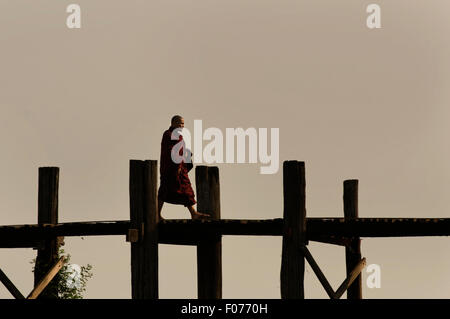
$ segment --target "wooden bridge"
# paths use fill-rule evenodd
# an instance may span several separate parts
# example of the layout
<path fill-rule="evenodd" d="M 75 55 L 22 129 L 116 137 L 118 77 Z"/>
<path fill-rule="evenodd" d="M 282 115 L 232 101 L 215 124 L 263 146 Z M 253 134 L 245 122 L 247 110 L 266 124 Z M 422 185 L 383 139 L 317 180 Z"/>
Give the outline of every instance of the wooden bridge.
<path fill-rule="evenodd" d="M 306 258 L 331 299 L 340 298 L 346 290 L 348 299 L 362 299 L 361 274 L 366 258 L 361 258 L 360 237 L 367 237 L 450 236 L 450 218 L 358 218 L 358 180 L 344 180 L 344 218 L 307 218 L 305 203 L 305 163 L 297 161 L 286 161 L 283 165 L 283 218 L 263 220 L 243 220 L 221 219 L 219 171 L 217 167 L 197 166 L 195 170 L 197 202 L 197 210 L 212 215 L 210 220 L 157 220 L 157 196 L 158 170 L 157 161 L 130 160 L 130 220 L 58 223 L 58 201 L 59 167 L 39 167 L 38 212 L 38 224 L 0 226 L 0 248 L 35 248 L 37 252 L 37 262 L 35 274 L 35 288 L 27 298 L 45 297 L 50 295 L 46 286 L 62 265 L 57 253 L 63 237 L 118 235 L 125 236 L 131 248 L 132 299 L 158 299 L 158 244 L 197 245 L 198 298 L 220 299 L 222 295 L 222 268 L 221 239 L 223 235 L 282 236 L 283 240 L 280 273 L 281 298 L 286 299 L 304 299 L 304 271 Z M 346 261 L 347 277 L 336 291 L 332 289 L 307 247 L 309 241 L 316 241 L 346 247 Z M 7 276 L 0 269 L 0 279 L 15 298 L 24 298 Z"/>

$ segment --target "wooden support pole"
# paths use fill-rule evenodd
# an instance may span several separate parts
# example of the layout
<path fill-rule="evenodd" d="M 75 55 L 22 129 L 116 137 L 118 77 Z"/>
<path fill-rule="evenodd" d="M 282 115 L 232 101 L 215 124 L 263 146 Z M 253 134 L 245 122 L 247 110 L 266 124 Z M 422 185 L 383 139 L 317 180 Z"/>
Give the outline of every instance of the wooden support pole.
<path fill-rule="evenodd" d="M 304 299 L 304 271 L 305 267 L 304 256 L 300 248 L 306 244 L 306 214 L 305 191 L 306 186 L 305 177 L 305 163 L 297 161 L 285 161 L 283 164 L 283 185 L 284 203 L 283 218 L 284 222 L 283 229 L 282 259 L 280 277 L 281 298 L 286 299 Z"/>
<path fill-rule="evenodd" d="M 58 198 L 59 176 L 59 167 L 39 167 L 39 173 L 38 196 L 38 224 L 58 224 Z M 59 242 L 56 237 L 45 239 L 43 248 L 38 249 L 34 274 L 34 286 L 36 286 L 50 269 L 51 266 L 57 262 L 58 258 Z M 48 299 L 58 299 L 58 293 L 55 285 L 51 285 L 40 294 L 39 298 Z"/>
<path fill-rule="evenodd" d="M 64 257 L 61 257 L 49 270 L 38 283 L 35 287 L 30 293 L 27 297 L 27 299 L 36 299 L 53 279 L 62 267 L 65 262 L 65 261 Z"/>
<path fill-rule="evenodd" d="M 157 161 L 149 160 L 144 161 L 136 160 L 130 160 L 130 177 L 129 181 L 130 203 L 130 229 L 134 229 L 130 233 L 133 240 L 131 240 L 131 263 L 132 295 L 132 299 L 158 299 L 158 244 L 157 221 Z M 135 234 L 138 229 L 139 235 Z"/>
<path fill-rule="evenodd" d="M 221 235 L 213 235 L 206 236 L 200 240 L 197 246 L 197 267 L 198 299 L 222 299 L 222 256 Z M 211 219 L 216 220 L 220 220 L 220 193 L 219 172 L 218 167 L 197 166 L 195 171 L 196 177 L 197 211 L 211 215 Z"/>
<path fill-rule="evenodd" d="M 0 280 L 11 294 L 17 299 L 25 299 L 25 298 L 21 293 L 9 279 L 4 272 L 0 269 Z"/>
<path fill-rule="evenodd" d="M 344 220 L 353 220 L 358 218 L 358 180 L 346 180 L 344 183 L 344 193 L 343 197 L 344 207 Z M 350 244 L 346 246 L 345 250 L 346 260 L 346 268 L 347 276 L 349 276 L 354 268 L 361 261 L 360 238 L 358 237 L 353 237 Z M 347 290 L 347 299 L 362 299 L 362 289 L 361 276 L 360 273 Z"/>

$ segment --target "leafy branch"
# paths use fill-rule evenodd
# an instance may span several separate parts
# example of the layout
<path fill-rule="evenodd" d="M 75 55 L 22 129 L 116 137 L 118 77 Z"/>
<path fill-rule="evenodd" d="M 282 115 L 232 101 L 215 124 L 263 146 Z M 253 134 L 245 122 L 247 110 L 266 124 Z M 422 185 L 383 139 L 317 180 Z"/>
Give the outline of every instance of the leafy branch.
<path fill-rule="evenodd" d="M 51 291 L 53 295 L 47 296 L 51 298 L 68 299 L 83 299 L 83 294 L 86 290 L 87 280 L 93 276 L 92 269 L 92 265 L 80 266 L 78 272 L 70 263 L 71 254 L 66 254 L 64 250 L 61 247 L 58 251 L 58 259 L 64 255 L 65 263 L 57 274 L 49 284 L 44 291 Z M 29 263 L 33 264 L 32 272 L 35 273 L 36 263 L 36 258 Z M 43 265 L 46 269 L 50 265 Z"/>

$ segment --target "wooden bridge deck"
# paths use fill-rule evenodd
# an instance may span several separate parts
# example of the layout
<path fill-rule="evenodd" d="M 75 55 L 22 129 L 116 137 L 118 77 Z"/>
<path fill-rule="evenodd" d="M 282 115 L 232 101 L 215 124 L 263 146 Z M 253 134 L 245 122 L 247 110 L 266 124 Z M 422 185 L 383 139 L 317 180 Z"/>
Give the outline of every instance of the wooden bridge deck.
<path fill-rule="evenodd" d="M 450 218 L 359 218 L 352 220 L 344 220 L 344 218 L 307 218 L 307 239 L 313 241 L 333 237 L 339 238 L 358 237 L 401 237 L 424 236 L 450 236 Z M 170 244 L 193 244 L 201 238 L 211 235 L 236 235 L 281 236 L 283 232 L 283 219 L 250 220 L 223 219 L 219 220 L 200 220 L 180 219 L 164 220 L 159 223 L 158 228 L 159 242 Z M 126 235 L 130 227 L 130 220 L 116 221 L 73 222 L 53 224 L 36 224 L 0 226 L 0 248 L 36 247 L 39 241 L 57 236 L 65 237 L 80 236 Z"/>
<path fill-rule="evenodd" d="M 57 261 L 54 253 L 59 249 L 61 237 L 88 236 L 125 235 L 131 249 L 131 283 L 133 299 L 158 299 L 158 244 L 197 245 L 197 290 L 199 299 L 222 299 L 222 235 L 263 236 L 282 236 L 280 279 L 281 299 L 304 299 L 304 271 L 306 257 L 331 298 L 339 298 L 346 289 L 348 299 L 362 299 L 361 271 L 365 262 L 360 249 L 360 238 L 375 237 L 450 236 L 450 218 L 358 218 L 358 180 L 345 180 L 343 198 L 344 218 L 306 218 L 306 200 L 305 163 L 297 161 L 283 161 L 283 218 L 259 220 L 255 219 L 247 220 L 221 219 L 219 174 L 218 167 L 197 166 L 195 170 L 198 203 L 197 210 L 212 214 L 214 220 L 163 220 L 158 225 L 155 221 L 157 212 L 157 161 L 130 160 L 130 220 L 75 222 L 58 223 L 58 197 L 59 167 L 39 167 L 38 207 L 38 224 L 0 226 L 0 248 L 37 248 L 37 265 L 53 264 Z M 347 277 L 336 293 L 331 288 L 306 247 L 309 240 L 344 246 Z M 51 270 L 47 267 L 41 267 L 35 273 L 35 285 Z"/>

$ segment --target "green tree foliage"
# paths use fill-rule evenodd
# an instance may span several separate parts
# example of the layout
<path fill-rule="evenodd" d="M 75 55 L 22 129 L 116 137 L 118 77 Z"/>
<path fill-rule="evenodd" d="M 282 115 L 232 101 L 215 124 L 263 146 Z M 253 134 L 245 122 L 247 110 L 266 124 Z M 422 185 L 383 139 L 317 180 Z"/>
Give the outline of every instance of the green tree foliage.
<path fill-rule="evenodd" d="M 79 272 L 75 271 L 73 266 L 70 263 L 71 256 L 65 252 L 61 247 L 58 252 L 58 259 L 64 256 L 65 262 L 60 270 L 48 285 L 44 291 L 53 291 L 55 295 L 50 295 L 46 294 L 46 298 L 73 299 L 83 299 L 83 294 L 86 290 L 87 280 L 93 276 L 92 269 L 92 265 L 89 264 L 85 266 L 79 266 Z M 33 265 L 32 272 L 35 272 L 36 258 L 31 261 Z"/>

